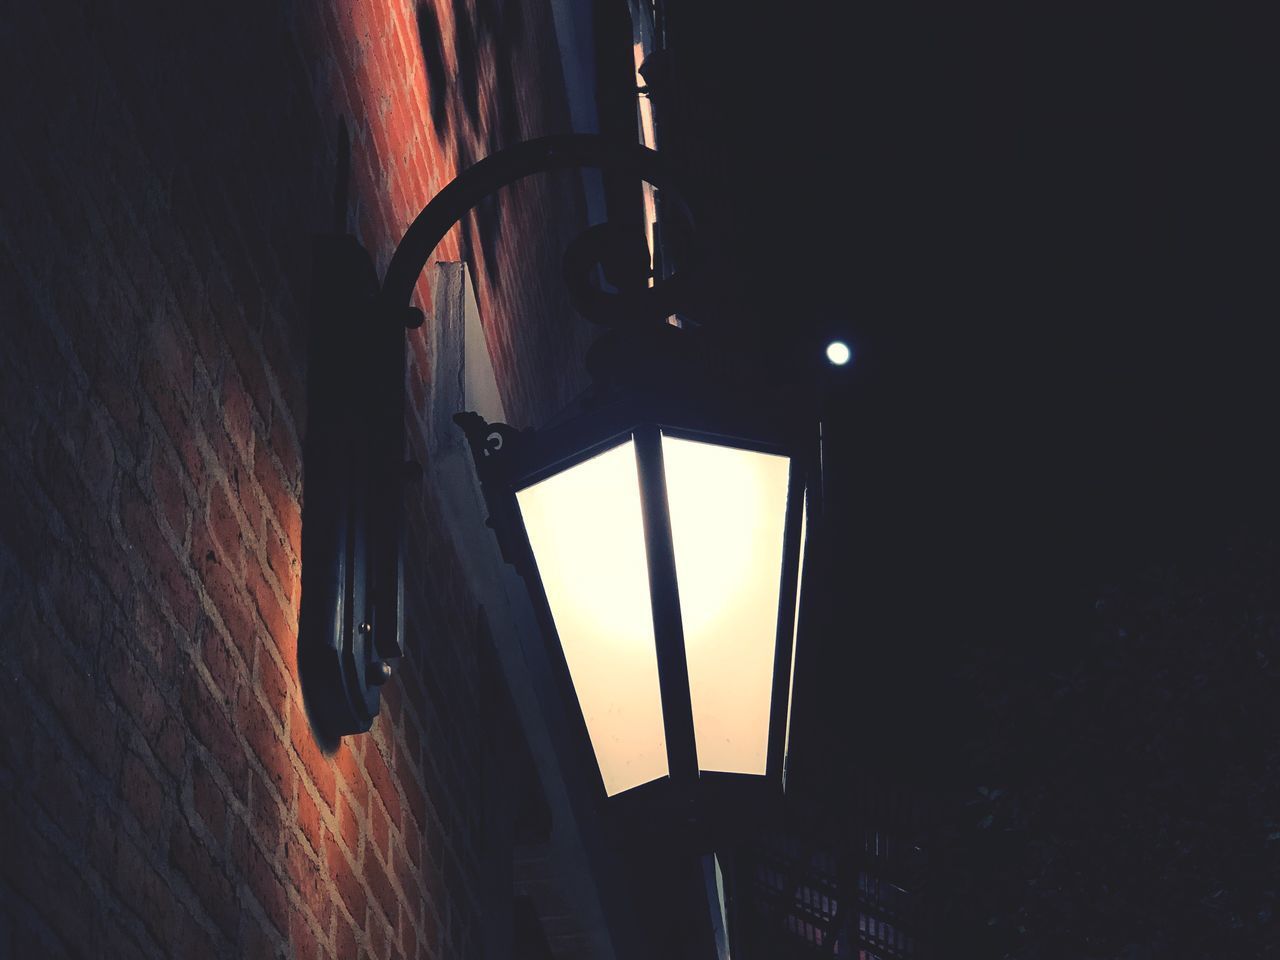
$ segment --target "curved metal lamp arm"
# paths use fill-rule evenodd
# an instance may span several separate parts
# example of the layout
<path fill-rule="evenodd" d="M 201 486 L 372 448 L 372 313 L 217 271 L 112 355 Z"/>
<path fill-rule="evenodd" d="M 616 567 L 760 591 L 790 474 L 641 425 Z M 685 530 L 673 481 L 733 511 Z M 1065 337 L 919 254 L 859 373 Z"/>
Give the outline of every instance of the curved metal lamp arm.
<path fill-rule="evenodd" d="M 526 141 L 486 157 L 458 175 L 432 199 L 413 221 L 394 253 L 382 284 L 380 300 L 387 311 L 402 311 L 408 308 L 416 283 L 437 245 L 466 213 L 492 193 L 529 175 L 556 170 L 588 167 L 633 174 L 637 178 L 661 188 L 673 188 L 673 176 L 657 152 L 637 144 L 621 142 L 595 134 L 565 134 Z M 613 295 L 585 289 L 586 266 L 594 264 L 586 247 L 602 238 L 598 228 L 590 228 L 566 252 L 566 275 L 576 307 L 594 322 L 654 319 L 670 315 L 683 294 L 684 282 L 674 275 L 647 289 Z M 692 226 L 689 210 L 678 194 L 673 198 Z"/>
<path fill-rule="evenodd" d="M 329 238 L 318 244 L 308 395 L 309 423 L 304 452 L 306 483 L 303 528 L 303 587 L 298 656 L 304 696 L 316 730 L 328 740 L 368 730 L 380 708 L 380 690 L 403 652 L 404 483 L 413 474 L 403 461 L 405 326 L 419 326 L 424 315 L 409 305 L 417 280 L 439 242 L 467 212 L 490 194 L 529 175 L 560 169 L 593 167 L 631 174 L 658 187 L 670 188 L 673 178 L 656 153 L 638 144 L 620 143 L 597 135 L 574 134 L 531 140 L 498 152 L 462 172 L 427 204 L 402 237 L 380 287 L 370 257 L 351 237 Z M 673 276 L 648 288 L 610 293 L 592 286 L 594 267 L 647 251 L 624 242 L 639 238 L 616 224 L 591 226 L 570 244 L 565 256 L 565 276 L 574 306 L 589 319 L 602 323 L 632 323 L 663 319 L 676 311 L 684 288 Z M 687 209 L 678 196 L 672 197 L 691 224 Z"/>

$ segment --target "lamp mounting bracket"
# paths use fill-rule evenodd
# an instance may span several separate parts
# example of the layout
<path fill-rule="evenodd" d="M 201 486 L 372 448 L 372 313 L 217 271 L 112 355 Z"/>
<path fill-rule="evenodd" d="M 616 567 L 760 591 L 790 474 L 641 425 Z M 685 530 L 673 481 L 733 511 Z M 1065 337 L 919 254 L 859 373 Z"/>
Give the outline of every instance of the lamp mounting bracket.
<path fill-rule="evenodd" d="M 315 252 L 312 326 L 307 381 L 308 426 L 304 447 L 303 575 L 298 659 L 304 697 L 315 731 L 327 740 L 368 730 L 379 709 L 380 688 L 403 653 L 403 502 L 405 481 L 416 474 L 404 465 L 405 329 L 421 326 L 425 316 L 410 303 L 419 277 L 439 242 L 468 211 L 492 193 L 527 176 L 551 170 L 596 167 L 633 175 L 660 188 L 672 187 L 672 176 L 653 149 L 596 135 L 570 134 L 522 142 L 481 160 L 455 178 L 424 207 L 398 244 L 381 284 L 369 254 L 350 235 L 320 237 Z M 683 308 L 688 286 L 681 276 L 666 277 L 648 288 L 608 291 L 594 285 L 596 275 L 634 272 L 641 233 L 618 224 L 598 224 L 586 230 L 566 249 L 562 273 L 575 306 L 589 321 L 613 326 L 616 333 L 658 323 Z M 506 425 L 463 424 L 490 480 L 498 477 L 520 433 Z M 686 226 L 693 222 L 678 191 L 671 188 L 668 209 L 684 210 Z"/>
<path fill-rule="evenodd" d="M 402 505 L 405 485 L 414 475 L 403 459 L 405 327 L 415 321 L 415 312 L 387 311 L 379 299 L 376 273 L 368 253 L 350 236 L 325 236 L 316 240 L 312 321 L 307 382 L 308 424 L 304 447 L 303 575 L 298 654 L 303 696 L 314 728 L 326 741 L 368 730 L 379 709 L 380 690 L 403 651 Z"/>

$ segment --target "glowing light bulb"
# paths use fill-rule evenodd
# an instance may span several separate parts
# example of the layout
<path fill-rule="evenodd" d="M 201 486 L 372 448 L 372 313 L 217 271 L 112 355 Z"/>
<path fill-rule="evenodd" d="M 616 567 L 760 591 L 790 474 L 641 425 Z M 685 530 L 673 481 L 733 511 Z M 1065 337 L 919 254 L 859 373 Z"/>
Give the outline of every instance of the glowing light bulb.
<path fill-rule="evenodd" d="M 849 346 L 842 341 L 836 340 L 828 344 L 826 348 L 826 356 L 830 363 L 837 366 L 842 366 L 848 364 L 852 357 L 852 352 Z"/>

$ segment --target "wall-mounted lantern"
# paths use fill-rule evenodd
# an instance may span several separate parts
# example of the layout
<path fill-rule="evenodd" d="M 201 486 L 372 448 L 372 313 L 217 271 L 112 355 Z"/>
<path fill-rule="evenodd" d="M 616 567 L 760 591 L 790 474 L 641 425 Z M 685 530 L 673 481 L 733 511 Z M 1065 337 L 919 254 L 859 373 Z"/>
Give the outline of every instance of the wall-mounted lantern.
<path fill-rule="evenodd" d="M 676 276 L 626 294 L 607 292 L 591 283 L 595 265 L 635 253 L 607 226 L 591 228 L 565 255 L 565 274 L 575 304 L 588 318 L 614 327 L 592 362 L 626 375 L 602 380 L 581 413 L 549 429 L 521 431 L 465 413 L 455 418 L 467 434 L 501 550 L 526 581 L 583 753 L 592 757 L 599 801 L 615 810 L 670 811 L 680 822 L 698 821 L 706 805 L 746 807 L 781 796 L 787 750 L 807 532 L 818 510 L 818 422 L 811 408 L 724 392 L 710 383 L 698 333 L 665 324 L 688 294 Z M 377 698 L 352 695 L 379 685 L 400 648 L 398 619 L 380 636 L 380 625 L 399 612 L 399 539 L 386 523 L 397 505 L 403 438 L 386 429 L 362 431 L 377 440 L 372 479 L 353 482 L 376 518 L 367 552 L 383 559 L 366 591 L 360 588 L 360 506 L 326 505 L 330 529 L 349 533 L 317 542 L 345 546 L 347 562 L 304 566 L 302 639 L 338 677 L 321 690 L 338 734 L 367 729 Z M 671 181 L 654 151 L 586 134 L 526 142 L 481 161 L 450 184 L 420 213 L 396 251 L 380 290 L 362 287 L 363 317 L 388 336 L 421 319 L 408 306 L 417 278 L 437 244 L 468 210 L 491 192 L 526 175 L 561 167 L 600 166 L 667 188 Z M 659 358 L 653 383 L 636 374 L 636 356 Z M 378 354 L 385 376 L 402 383 L 403 352 L 398 362 Z M 309 486 L 304 535 L 313 506 Z"/>
<path fill-rule="evenodd" d="M 762 799 L 780 793 L 786 750 L 802 565 L 817 450 L 817 432 L 738 408 L 720 411 L 700 396 L 666 394 L 659 399 L 618 401 L 546 431 L 516 431 L 467 413 L 456 418 L 467 433 L 503 553 L 525 579 L 537 614 L 598 771 L 599 796 L 617 807 L 632 803 L 688 813 L 729 794 Z"/>

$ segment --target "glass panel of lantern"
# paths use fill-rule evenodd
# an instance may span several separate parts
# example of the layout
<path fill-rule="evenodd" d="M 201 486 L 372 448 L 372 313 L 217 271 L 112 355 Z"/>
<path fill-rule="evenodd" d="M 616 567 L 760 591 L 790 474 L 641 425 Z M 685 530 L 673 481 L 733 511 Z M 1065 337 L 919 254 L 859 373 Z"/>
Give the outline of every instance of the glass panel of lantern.
<path fill-rule="evenodd" d="M 767 767 L 776 669 L 788 673 L 783 708 L 789 713 L 791 656 L 776 664 L 781 616 L 788 647 L 793 645 L 795 591 L 790 591 L 787 610 L 782 612 L 791 459 L 787 456 L 662 432 L 661 448 L 698 764 L 703 771 L 764 775 Z M 637 445 L 631 437 L 607 450 L 575 463 L 516 492 L 518 506 L 607 795 L 612 795 L 669 775 L 650 589 Z"/>
<path fill-rule="evenodd" d="M 517 500 L 607 794 L 611 795 L 667 775 L 668 771 L 634 441 L 629 441 L 517 492 Z"/>

